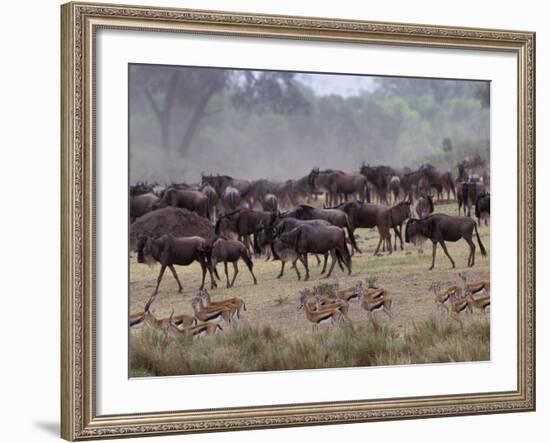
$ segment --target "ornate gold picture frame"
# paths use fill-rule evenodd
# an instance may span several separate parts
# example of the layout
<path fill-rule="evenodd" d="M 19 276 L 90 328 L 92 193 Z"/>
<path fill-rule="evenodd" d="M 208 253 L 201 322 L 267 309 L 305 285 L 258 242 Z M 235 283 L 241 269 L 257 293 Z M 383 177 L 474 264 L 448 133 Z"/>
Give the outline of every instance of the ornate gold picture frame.
<path fill-rule="evenodd" d="M 61 187 L 62 287 L 61 436 L 68 440 L 205 432 L 435 417 L 527 411 L 535 410 L 535 34 L 528 32 L 311 18 L 84 3 L 64 4 L 61 9 L 62 33 L 61 47 L 62 103 L 62 168 Z M 95 117 L 96 107 L 95 36 L 99 29 L 148 32 L 186 33 L 238 37 L 256 37 L 289 40 L 304 40 L 330 42 L 505 52 L 517 55 L 517 152 L 518 214 L 517 252 L 518 258 L 517 281 L 517 389 L 503 392 L 485 392 L 449 395 L 272 405 L 252 405 L 245 407 L 153 412 L 136 414 L 130 411 L 117 415 L 98 415 L 96 409 L 96 249 L 102 247 L 96 240 L 96 138 Z"/>

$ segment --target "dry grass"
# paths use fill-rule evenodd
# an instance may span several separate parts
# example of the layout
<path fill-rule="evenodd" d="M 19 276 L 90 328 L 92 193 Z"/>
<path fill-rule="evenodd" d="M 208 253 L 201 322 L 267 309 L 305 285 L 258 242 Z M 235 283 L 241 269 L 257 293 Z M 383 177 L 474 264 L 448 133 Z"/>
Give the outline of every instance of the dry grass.
<path fill-rule="evenodd" d="M 467 327 L 462 327 L 458 323 L 434 317 L 413 326 L 405 334 L 401 334 L 389 324 L 376 329 L 366 324 L 354 326 L 343 324 L 336 328 L 292 337 L 269 326 L 253 326 L 245 324 L 215 336 L 196 339 L 185 337 L 173 339 L 153 330 L 145 330 L 132 335 L 131 376 L 159 376 L 243 372 L 289 370 L 427 363 L 484 361 L 489 359 L 489 341 L 490 330 L 488 317 L 476 316 L 467 321 Z"/>
<path fill-rule="evenodd" d="M 311 280 L 307 282 L 297 280 L 295 272 L 288 266 L 282 279 L 276 279 L 281 263 L 254 259 L 254 269 L 259 285 L 253 285 L 252 279 L 243 263 L 239 264 L 240 271 L 233 289 L 223 287 L 210 291 L 213 300 L 236 296 L 244 298 L 247 309 L 238 331 L 257 331 L 252 335 L 262 337 L 262 331 L 269 330 L 278 337 L 277 342 L 297 347 L 314 344 L 323 336 L 328 340 L 346 333 L 339 330 L 322 331 L 317 338 L 311 336 L 311 325 L 297 308 L 299 290 L 323 283 L 333 283 L 337 277 L 341 287 L 353 286 L 357 281 L 369 279 L 378 286 L 388 289 L 393 299 L 394 319 L 390 322 L 384 320 L 382 330 L 390 332 L 401 345 L 409 343 L 411 348 L 418 348 L 412 353 L 411 362 L 431 362 L 479 360 L 472 348 L 467 355 L 455 333 L 446 341 L 431 344 L 419 338 L 424 334 L 414 334 L 414 328 L 432 327 L 457 329 L 459 324 L 451 320 L 434 320 L 437 312 L 433 295 L 429 290 L 432 281 L 439 281 L 444 285 L 461 284 L 457 273 L 465 270 L 472 280 L 489 278 L 490 258 L 482 258 L 477 247 L 475 268 L 466 268 L 468 246 L 463 240 L 456 243 L 447 243 L 449 251 L 458 268 L 452 269 L 442 250 L 438 247 L 435 270 L 428 271 L 431 261 L 431 244 L 426 243 L 423 253 L 419 253 L 414 245 L 406 244 L 404 251 L 399 250 L 391 255 L 373 256 L 378 239 L 377 231 L 368 229 L 360 229 L 355 232 L 359 237 L 358 242 L 363 254 L 353 256 L 353 273 L 348 277 L 336 267 L 330 281 L 321 276 L 314 259 L 310 257 Z M 177 285 L 170 273 L 166 272 L 156 300 L 151 308 L 158 317 L 168 317 L 174 308 L 177 313 L 193 313 L 189 302 L 200 284 L 200 269 L 197 264 L 187 267 L 176 267 L 184 288 L 183 294 L 177 294 Z M 154 289 L 159 270 L 158 265 L 150 267 L 136 263 L 135 253 L 130 257 L 130 312 L 141 311 Z M 131 359 L 132 375 L 157 374 L 150 366 L 149 356 L 161 345 L 154 346 L 153 332 L 133 331 L 131 343 Z M 198 346 L 207 346 L 210 360 L 201 365 L 203 373 L 217 372 L 224 365 L 232 371 L 234 357 L 227 356 L 217 340 L 230 340 L 234 332 L 225 330 L 223 335 L 196 341 Z M 384 353 L 384 363 L 371 356 L 367 363 L 360 361 L 359 366 L 375 364 L 406 364 L 408 353 Z M 356 332 L 368 327 L 366 313 L 353 303 L 349 314 Z M 291 357 L 287 351 L 273 352 L 272 367 L 245 370 L 276 370 L 291 364 L 277 359 Z M 341 356 L 328 360 L 333 367 L 352 366 L 349 360 Z M 484 245 L 490 252 L 489 227 L 482 226 L 480 233 Z M 456 204 L 436 206 L 437 211 L 456 215 Z M 175 365 L 167 374 L 184 374 L 189 368 L 181 362 L 182 366 Z M 308 361 L 308 367 L 313 367 L 319 356 L 316 350 Z M 477 322 L 465 322 L 465 333 L 476 327 Z M 488 357 L 488 339 L 486 352 L 480 347 L 479 353 Z M 218 269 L 223 282 L 223 266 L 219 264 Z M 145 364 L 140 363 L 145 352 L 148 356 Z M 349 346 L 360 346 L 351 341 Z M 146 352 L 145 345 L 153 347 Z M 488 334 L 489 321 L 485 320 Z M 294 341 L 299 338 L 310 342 Z M 166 343 L 169 348 L 177 345 Z M 318 367 L 327 367 L 327 362 Z M 365 333 L 366 337 L 375 336 Z"/>

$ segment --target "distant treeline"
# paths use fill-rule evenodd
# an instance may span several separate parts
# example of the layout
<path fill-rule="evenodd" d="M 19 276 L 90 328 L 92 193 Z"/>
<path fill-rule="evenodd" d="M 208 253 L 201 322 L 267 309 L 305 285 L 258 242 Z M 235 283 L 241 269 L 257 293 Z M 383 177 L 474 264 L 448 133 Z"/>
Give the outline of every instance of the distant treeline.
<path fill-rule="evenodd" d="M 267 178 L 279 180 L 306 175 L 313 166 L 357 171 L 362 162 L 395 166 L 415 166 L 427 162 L 456 173 L 455 163 L 469 154 L 477 153 L 487 160 L 489 156 L 490 112 L 489 86 L 488 82 L 375 77 L 373 89 L 345 97 L 337 95 L 317 95 L 315 90 L 290 73 L 264 73 L 221 69 L 156 67 L 136 65 L 130 71 L 130 181 L 198 181 L 201 173 L 221 173 L 244 178 Z"/>

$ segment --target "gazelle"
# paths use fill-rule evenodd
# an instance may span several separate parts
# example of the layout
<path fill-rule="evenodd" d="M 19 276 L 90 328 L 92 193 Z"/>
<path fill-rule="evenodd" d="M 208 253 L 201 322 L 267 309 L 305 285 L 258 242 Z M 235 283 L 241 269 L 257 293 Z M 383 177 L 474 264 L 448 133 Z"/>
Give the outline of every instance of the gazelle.
<path fill-rule="evenodd" d="M 191 326 L 187 327 L 184 327 L 175 323 L 172 315 L 170 318 L 170 323 L 166 333 L 174 337 L 187 336 L 195 337 L 198 336 L 213 335 L 218 333 L 223 330 L 219 324 L 214 322 L 206 322 Z"/>
<path fill-rule="evenodd" d="M 468 297 L 470 301 L 470 305 L 485 312 L 489 309 L 490 309 L 490 295 L 484 295 L 477 297 L 473 297 L 470 295 L 466 296 Z"/>
<path fill-rule="evenodd" d="M 317 307 L 318 310 L 328 308 L 335 308 L 339 309 L 343 316 L 345 320 L 350 321 L 348 314 L 349 310 L 349 304 L 346 300 L 338 298 L 335 294 L 324 294 L 314 289 L 315 298 Z"/>
<path fill-rule="evenodd" d="M 154 300 L 155 296 L 154 295 L 150 297 L 150 298 L 146 303 L 145 308 L 144 306 L 144 311 L 135 313 L 130 315 L 129 320 L 129 327 L 134 328 L 140 328 L 146 325 L 145 320 L 145 313 L 149 311 L 150 306 Z"/>
<path fill-rule="evenodd" d="M 218 307 L 204 307 L 203 301 L 201 297 L 194 297 L 191 302 L 192 307 L 196 318 L 202 322 L 206 322 L 210 321 L 217 322 L 225 321 L 226 323 L 231 324 L 233 316 L 235 315 L 235 308 L 226 306 Z"/>
<path fill-rule="evenodd" d="M 363 289 L 361 286 L 359 293 L 359 300 L 361 307 L 367 311 L 367 314 L 373 325 L 377 326 L 375 317 L 375 313 L 382 310 L 386 316 L 390 319 L 394 316 L 391 311 L 392 299 L 387 290 L 383 288 L 371 288 Z"/>
<path fill-rule="evenodd" d="M 462 322 L 459 316 L 462 313 L 466 312 L 467 309 L 469 313 L 472 313 L 472 309 L 471 305 L 472 303 L 472 299 L 470 296 L 462 297 L 459 293 L 454 293 L 450 295 L 451 309 L 450 313 L 452 318 L 462 324 Z"/>
<path fill-rule="evenodd" d="M 303 308 L 306 314 L 306 318 L 312 323 L 313 330 L 318 330 L 320 324 L 329 323 L 335 326 L 341 320 L 345 318 L 339 308 L 335 307 L 330 307 L 317 309 L 317 303 L 316 298 L 310 295 L 306 295 L 298 309 L 299 310 Z"/>
<path fill-rule="evenodd" d="M 456 285 L 448 287 L 448 288 L 442 291 L 440 282 L 432 282 L 430 289 L 434 291 L 435 298 L 435 302 L 438 307 L 441 311 L 445 310 L 449 314 L 449 307 L 451 304 L 451 297 L 453 294 L 462 295 L 462 289 Z"/>
<path fill-rule="evenodd" d="M 460 272 L 459 276 L 463 282 L 464 296 L 470 295 L 474 298 L 478 296 L 486 295 L 490 295 L 490 282 L 486 280 L 482 280 L 474 283 L 467 283 L 467 276 L 465 272 Z"/>
<path fill-rule="evenodd" d="M 203 299 L 205 307 L 219 308 L 224 307 L 235 308 L 235 313 L 238 319 L 240 318 L 240 314 L 242 310 L 246 311 L 246 306 L 244 302 L 241 298 L 235 297 L 219 301 L 212 301 L 210 295 L 206 289 L 198 290 L 198 295 Z"/>
<path fill-rule="evenodd" d="M 336 290 L 336 294 L 339 298 L 348 302 L 355 301 L 359 300 L 359 288 L 362 288 L 362 282 L 358 282 L 356 286 L 353 287 L 340 289 L 340 286 L 337 280 L 335 286 Z"/>

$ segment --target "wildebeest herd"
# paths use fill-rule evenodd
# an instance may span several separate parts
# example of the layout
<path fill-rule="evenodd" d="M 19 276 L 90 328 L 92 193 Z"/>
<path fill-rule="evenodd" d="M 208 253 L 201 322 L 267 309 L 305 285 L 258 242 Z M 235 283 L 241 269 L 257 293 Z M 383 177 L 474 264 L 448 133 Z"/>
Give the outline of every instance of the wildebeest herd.
<path fill-rule="evenodd" d="M 220 279 L 217 265 L 223 263 L 226 288 L 234 287 L 238 272 L 238 261 L 244 262 L 255 284 L 259 282 L 254 272 L 254 261 L 260 258 L 282 263 L 277 278 L 283 277 L 287 262 L 292 267 L 298 280 L 310 280 L 309 256 L 313 256 L 319 265 L 322 261 L 321 275 L 329 278 L 337 267 L 348 275 L 352 274 L 353 257 L 363 253 L 357 241 L 356 228 L 373 228 L 377 230 L 378 242 L 373 255 L 391 254 L 395 251 L 405 249 L 404 242 L 418 245 L 427 240 L 432 242 L 432 261 L 430 269 L 434 269 L 437 245 L 441 246 L 454 269 L 455 263 L 445 244 L 463 239 L 470 248 L 466 266 L 475 267 L 476 242 L 482 256 L 488 254 L 478 232 L 481 220 L 487 225 L 490 214 L 490 177 L 487 163 L 478 156 L 467 157 L 456 165 L 456 174 L 425 164 L 414 170 L 364 164 L 355 172 L 315 168 L 301 178 L 282 181 L 237 179 L 226 175 L 214 174 L 202 175 L 200 184 L 176 183 L 163 185 L 140 182 L 130 186 L 130 218 L 133 222 L 148 213 L 170 206 L 186 209 L 209 221 L 214 232 L 213 238 L 191 237 L 176 237 L 169 232 L 157 237 L 143 234 L 136 243 L 137 263 L 160 263 L 160 269 L 154 290 L 143 311 L 130 317 L 130 326 L 147 325 L 186 335 L 199 335 L 217 333 L 222 329 L 211 324 L 214 320 L 233 321 L 247 307 L 239 297 L 213 302 L 205 288 L 205 280 L 208 273 L 211 288 L 216 288 Z M 300 306 L 313 323 L 346 319 L 349 299 L 357 299 L 368 314 L 379 309 L 391 317 L 391 297 L 387 288 L 361 287 L 326 290 L 328 285 L 300 291 Z M 174 266 L 186 266 L 195 262 L 199 263 L 202 274 L 199 291 L 192 301 L 193 317 L 173 316 L 169 319 L 155 320 L 149 309 L 158 292 L 165 270 L 169 269 L 177 283 L 180 293 L 184 289 Z M 480 295 L 464 281 L 464 288 L 442 290 L 434 283 L 437 301 L 444 307 L 451 306 L 450 313 L 455 314 L 473 306 L 488 306 L 488 282 Z M 436 212 L 437 205 L 456 200 L 458 216 Z M 229 276 L 228 263 L 233 267 L 233 276 Z M 477 222 L 471 216 L 472 205 Z"/>

